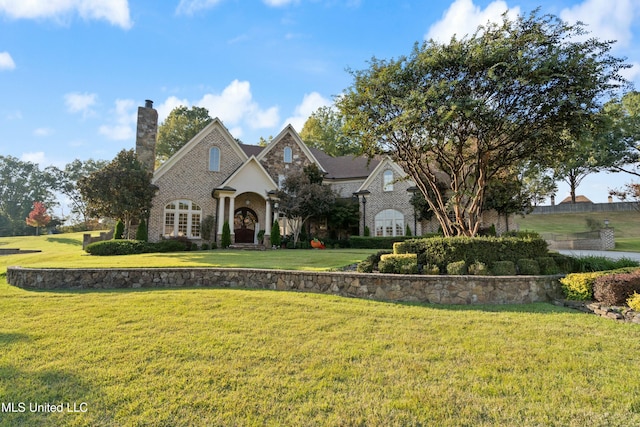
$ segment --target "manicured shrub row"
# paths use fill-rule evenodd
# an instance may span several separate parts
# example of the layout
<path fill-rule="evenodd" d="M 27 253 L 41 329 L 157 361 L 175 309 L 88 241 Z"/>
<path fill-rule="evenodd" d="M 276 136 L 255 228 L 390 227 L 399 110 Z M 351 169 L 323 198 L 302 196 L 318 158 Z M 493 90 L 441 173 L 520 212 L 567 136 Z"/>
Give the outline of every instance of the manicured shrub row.
<path fill-rule="evenodd" d="M 452 262 L 465 261 L 466 265 L 476 262 L 480 262 L 491 267 L 496 261 L 511 261 L 516 263 L 521 259 L 534 259 L 544 257 L 548 257 L 547 244 L 543 239 L 538 238 L 494 237 L 454 237 L 450 238 L 434 237 L 426 239 L 413 239 L 400 242 L 394 244 L 394 253 L 413 253 L 418 254 L 418 263 L 424 265 L 430 264 L 438 266 L 442 272 L 446 271 L 447 265 Z"/>
<path fill-rule="evenodd" d="M 146 253 L 152 253 L 175 252 L 191 250 L 197 250 L 197 245 L 185 239 L 168 239 L 155 243 L 151 243 L 138 240 L 110 240 L 92 243 L 86 247 L 86 252 L 92 255 L 102 256 L 117 255 L 126 255 Z"/>
<path fill-rule="evenodd" d="M 411 274 L 418 274 L 417 254 L 385 254 L 380 257 L 378 265 L 378 270 L 382 273 Z"/>
<path fill-rule="evenodd" d="M 636 292 L 640 292 L 640 270 L 632 273 L 609 274 L 596 278 L 593 287 L 594 298 L 601 303 L 608 305 L 621 305 L 625 303 L 629 297 Z"/>

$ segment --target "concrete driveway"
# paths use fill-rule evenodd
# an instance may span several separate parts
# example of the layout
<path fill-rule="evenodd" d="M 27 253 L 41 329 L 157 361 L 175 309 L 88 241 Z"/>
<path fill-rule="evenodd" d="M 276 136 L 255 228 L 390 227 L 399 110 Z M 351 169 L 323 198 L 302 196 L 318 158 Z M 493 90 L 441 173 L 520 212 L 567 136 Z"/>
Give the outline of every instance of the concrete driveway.
<path fill-rule="evenodd" d="M 605 257 L 616 260 L 618 259 L 625 258 L 635 260 L 640 262 L 640 253 L 636 252 L 629 252 L 607 251 L 583 250 L 558 250 L 559 253 L 570 256 L 575 257 L 600 256 Z"/>

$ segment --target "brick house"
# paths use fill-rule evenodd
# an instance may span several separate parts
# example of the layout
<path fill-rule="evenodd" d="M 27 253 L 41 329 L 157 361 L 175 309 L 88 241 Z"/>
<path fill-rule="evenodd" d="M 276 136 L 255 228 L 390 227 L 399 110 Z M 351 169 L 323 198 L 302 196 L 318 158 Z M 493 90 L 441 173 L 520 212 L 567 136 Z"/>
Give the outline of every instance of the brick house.
<path fill-rule="evenodd" d="M 265 243 L 270 244 L 271 225 L 277 216 L 277 202 L 270 197 L 289 173 L 300 170 L 310 164 L 315 164 L 324 175 L 324 184 L 331 186 L 340 197 L 357 199 L 360 206 L 361 218 L 359 232 L 362 236 L 365 225 L 371 231 L 371 235 L 384 236 L 404 235 L 407 224 L 414 235 L 437 231 L 438 225 L 434 221 L 422 223 L 414 220 L 414 209 L 410 202 L 412 195 L 409 190 L 414 186 L 402 169 L 388 157 L 373 159 L 352 156 L 332 157 L 319 150 L 308 147 L 291 125 L 287 126 L 265 147 L 242 144 L 233 137 L 217 117 L 189 142 L 153 172 L 153 182 L 158 188 L 149 217 L 149 240 L 154 241 L 173 236 L 185 236 L 196 241 L 202 241 L 201 222 L 209 214 L 215 218 L 215 235 L 211 238 L 219 242 L 225 220 L 231 225 L 232 243 L 257 243 L 259 230 L 264 230 Z M 149 100 L 146 105 L 138 108 L 138 129 L 136 149 L 140 160 L 153 170 L 154 148 L 157 125 L 157 113 Z M 485 216 L 485 223 L 499 225 L 494 214 Z M 281 233 L 287 235 L 286 221 L 281 220 Z"/>

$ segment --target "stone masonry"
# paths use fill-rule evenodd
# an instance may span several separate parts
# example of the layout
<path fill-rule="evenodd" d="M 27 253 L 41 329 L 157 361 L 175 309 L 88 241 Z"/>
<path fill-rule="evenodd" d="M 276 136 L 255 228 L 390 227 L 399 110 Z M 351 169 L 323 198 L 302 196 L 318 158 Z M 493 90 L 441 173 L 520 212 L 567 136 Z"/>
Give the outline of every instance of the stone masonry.
<path fill-rule="evenodd" d="M 26 289 L 50 290 L 61 289 L 167 288 L 200 287 L 263 289 L 320 293 L 388 301 L 398 301 L 449 304 L 511 304 L 547 301 L 558 298 L 561 292 L 557 276 L 431 276 L 344 272 L 320 272 L 254 269 L 198 268 L 156 268 L 150 269 L 138 268 L 116 269 L 35 269 L 16 267 L 8 267 L 7 280 L 9 284 Z"/>

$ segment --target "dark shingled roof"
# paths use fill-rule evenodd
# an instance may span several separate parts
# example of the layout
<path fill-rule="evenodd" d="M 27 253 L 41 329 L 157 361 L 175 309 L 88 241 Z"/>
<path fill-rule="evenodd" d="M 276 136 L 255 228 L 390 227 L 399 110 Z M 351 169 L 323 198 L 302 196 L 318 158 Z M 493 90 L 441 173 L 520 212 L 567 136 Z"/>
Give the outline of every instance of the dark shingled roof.
<path fill-rule="evenodd" d="M 327 173 L 325 179 L 346 179 L 367 178 L 379 163 L 380 159 L 368 159 L 367 157 L 359 156 L 360 157 L 348 156 L 332 157 L 320 150 L 309 147 L 309 149 Z M 248 157 L 257 156 L 265 147 L 253 145 L 238 144 Z"/>

